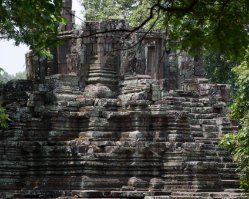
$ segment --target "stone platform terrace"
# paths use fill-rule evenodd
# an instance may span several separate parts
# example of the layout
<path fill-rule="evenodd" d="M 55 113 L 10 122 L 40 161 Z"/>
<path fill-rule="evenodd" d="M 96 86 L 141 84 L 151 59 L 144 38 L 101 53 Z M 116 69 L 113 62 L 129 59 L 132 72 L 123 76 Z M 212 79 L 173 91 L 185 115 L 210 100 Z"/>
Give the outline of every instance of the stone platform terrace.
<path fill-rule="evenodd" d="M 107 87 L 98 85 L 100 89 L 94 90 L 89 96 L 89 90 L 84 92 L 79 90 L 77 75 L 54 75 L 46 78 L 43 84 L 34 83 L 30 81 L 12 81 L 6 84 L 1 93 L 11 119 L 10 128 L 0 131 L 0 198 L 134 198 L 157 199 L 246 199 L 239 188 L 239 181 L 236 171 L 236 165 L 232 160 L 227 151 L 219 146 L 220 138 L 228 132 L 236 131 L 236 128 L 227 117 L 226 101 L 227 97 L 226 86 L 209 84 L 206 79 L 198 79 L 186 80 L 182 90 L 167 92 L 160 87 L 160 82 L 152 79 L 147 75 L 128 76 L 118 83 L 117 89 L 108 97 L 102 95 Z"/>

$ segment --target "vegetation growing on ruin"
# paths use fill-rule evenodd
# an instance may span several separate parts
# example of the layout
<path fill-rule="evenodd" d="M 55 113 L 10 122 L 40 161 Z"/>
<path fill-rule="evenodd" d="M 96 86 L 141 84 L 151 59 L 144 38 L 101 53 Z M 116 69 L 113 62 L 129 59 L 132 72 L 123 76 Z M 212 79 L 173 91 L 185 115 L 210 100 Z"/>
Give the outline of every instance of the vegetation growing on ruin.
<path fill-rule="evenodd" d="M 9 119 L 7 113 L 6 115 L 6 111 L 0 104 L 0 129 L 7 128 L 8 127 L 8 123 Z"/>
<path fill-rule="evenodd" d="M 7 128 L 8 124 L 8 116 L 5 111 L 6 111 L 1 105 L 0 103 L 0 129 Z M 4 81 L 1 80 L 5 79 L 3 77 L 4 71 L 1 67 L 0 70 L 0 86 L 2 85 Z"/>

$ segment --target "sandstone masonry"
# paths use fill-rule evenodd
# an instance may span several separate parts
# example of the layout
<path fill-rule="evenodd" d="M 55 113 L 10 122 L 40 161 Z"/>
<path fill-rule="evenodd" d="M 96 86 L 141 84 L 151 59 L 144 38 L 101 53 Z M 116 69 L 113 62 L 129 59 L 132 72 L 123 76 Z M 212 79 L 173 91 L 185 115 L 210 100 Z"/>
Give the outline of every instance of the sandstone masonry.
<path fill-rule="evenodd" d="M 220 137 L 229 132 L 236 132 L 237 128 L 228 118 L 226 104 L 229 99 L 229 86 L 220 84 L 210 84 L 207 79 L 201 77 L 201 67 L 196 60 L 189 58 L 180 62 L 186 70 L 181 70 L 185 77 L 181 79 L 174 65 L 176 59 L 171 55 L 165 56 L 163 52 L 163 38 L 161 33 L 150 33 L 139 46 L 126 51 L 121 49 L 139 40 L 141 34 L 131 35 L 126 43 L 122 43 L 124 35 L 120 30 L 126 26 L 124 21 L 88 22 L 82 31 L 72 30 L 72 22 L 62 29 L 61 37 L 67 41 L 61 46 L 53 50 L 54 54 L 53 60 L 42 60 L 35 56 L 31 52 L 27 54 L 28 80 L 12 80 L 0 89 L 0 98 L 6 107 L 11 119 L 9 128 L 0 130 L 0 198 L 96 198 L 197 199 L 223 198 L 232 199 L 246 199 L 239 187 L 239 181 L 235 165 L 227 151 L 219 146 Z M 116 30 L 111 33 L 95 34 L 103 30 Z M 71 0 L 64 3 L 71 9 Z"/>

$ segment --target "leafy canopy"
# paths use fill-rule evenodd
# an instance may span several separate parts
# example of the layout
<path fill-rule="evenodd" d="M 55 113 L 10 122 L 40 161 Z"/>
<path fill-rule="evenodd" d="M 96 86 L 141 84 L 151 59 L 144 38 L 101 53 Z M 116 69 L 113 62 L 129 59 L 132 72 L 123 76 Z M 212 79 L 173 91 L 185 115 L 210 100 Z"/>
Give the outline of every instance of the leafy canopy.
<path fill-rule="evenodd" d="M 145 27 L 149 28 L 152 26 L 157 29 L 164 30 L 167 35 L 168 41 L 167 45 L 168 45 L 170 49 L 180 49 L 197 54 L 204 49 L 208 51 L 217 51 L 235 57 L 243 57 L 244 52 L 248 44 L 247 26 L 249 19 L 249 0 L 228 0 L 170 0 L 104 0 L 82 0 L 82 3 L 85 8 L 86 20 L 114 19 L 126 18 L 133 27 Z"/>
<path fill-rule="evenodd" d="M 66 22 L 61 15 L 61 11 L 63 4 L 63 0 L 44 0 L 40 1 L 34 0 L 2 0 L 0 6 L 0 39 L 11 39 L 15 40 L 15 44 L 18 45 L 21 43 L 27 44 L 29 46 L 38 53 L 45 50 L 50 46 L 57 43 L 58 27 L 62 24 Z"/>

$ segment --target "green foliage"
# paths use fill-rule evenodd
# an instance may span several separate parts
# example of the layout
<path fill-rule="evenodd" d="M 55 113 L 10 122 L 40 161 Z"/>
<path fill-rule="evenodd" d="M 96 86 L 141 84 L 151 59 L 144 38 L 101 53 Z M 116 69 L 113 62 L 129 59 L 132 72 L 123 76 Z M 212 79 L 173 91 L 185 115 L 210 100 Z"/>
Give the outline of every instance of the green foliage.
<path fill-rule="evenodd" d="M 82 3 L 85 9 L 86 20 L 96 20 L 111 19 L 115 19 L 126 18 L 129 14 L 133 8 L 133 3 L 136 1 L 132 0 L 126 0 L 128 1 L 119 0 L 107 0 L 103 1 L 97 0 L 83 0 Z"/>
<path fill-rule="evenodd" d="M 230 60 L 229 59 L 229 58 L 224 55 L 223 55 L 220 53 L 207 53 L 202 57 L 204 58 L 205 76 L 213 83 L 222 83 L 227 84 L 234 85 L 235 81 L 234 73 L 232 72 L 232 68 L 234 68 L 237 64 L 237 62 Z"/>
<path fill-rule="evenodd" d="M 9 119 L 7 114 L 6 113 L 4 108 L 0 105 L 0 129 L 3 129 L 8 127 L 8 123 Z"/>
<path fill-rule="evenodd" d="M 46 49 L 52 45 L 58 43 L 58 27 L 66 22 L 61 15 L 61 11 L 63 4 L 63 0 L 44 0 L 40 1 L 34 0 L 2 0 L 0 6 L 0 38 L 9 40 L 10 39 L 14 39 L 17 46 L 21 43 L 25 43 L 38 53 L 43 53 L 47 54 L 48 52 Z"/>
<path fill-rule="evenodd" d="M 234 72 L 236 76 L 236 83 L 237 91 L 234 102 L 231 108 L 231 117 L 238 120 L 244 118 L 249 112 L 249 102 L 248 104 L 249 98 L 249 57 L 246 56 L 244 61 L 238 66 L 233 69 Z M 247 51 L 247 52 L 249 56 L 249 51 Z"/>
<path fill-rule="evenodd" d="M 202 50 L 206 50 L 209 52 L 214 52 L 218 51 L 234 58 L 243 57 L 245 49 L 247 48 L 248 42 L 248 35 L 246 31 L 249 18 L 249 0 L 243 0 L 239 1 L 233 0 L 229 1 L 225 0 L 204 0 L 200 1 L 196 0 L 178 0 L 174 1 L 168 0 L 163 1 L 151 0 L 140 0 L 142 1 L 132 0 L 127 1 L 121 0 L 107 1 L 97 0 L 84 0 L 83 2 L 86 12 L 86 20 L 95 20 L 115 18 L 125 18 L 134 26 L 138 26 L 146 22 L 148 28 L 156 20 L 155 28 L 160 29 L 165 31 L 167 35 L 167 46 L 171 49 L 178 49 L 186 51 L 193 54 L 197 54 Z"/>
<path fill-rule="evenodd" d="M 143 21 L 147 19 L 150 15 L 150 8 L 158 1 L 154 0 L 125 0 L 127 1 L 121 0 L 108 0 L 104 1 L 98 0 L 82 0 L 82 5 L 84 6 L 85 10 L 85 14 L 86 20 L 90 20 L 89 21 L 93 20 L 98 21 L 98 20 L 119 19 L 125 19 L 130 23 L 128 24 L 132 27 L 140 26 Z M 144 26 L 145 29 L 151 29 L 152 23 L 154 29 L 161 29 L 162 27 L 163 22 L 162 21 L 162 17 L 158 18 L 156 14 L 153 11 L 153 14 L 155 14 Z M 154 24 L 155 20 L 158 22 Z"/>
<path fill-rule="evenodd" d="M 237 90 L 234 101 L 231 107 L 231 117 L 239 122 L 240 127 L 237 134 L 232 134 L 232 133 L 225 135 L 221 143 L 227 148 L 229 149 L 233 156 L 234 160 L 238 162 L 241 176 L 241 187 L 248 191 L 249 189 L 249 102 L 249 52 L 247 49 L 246 53 L 245 60 L 238 66 L 233 69 L 236 76 L 236 84 Z"/>
<path fill-rule="evenodd" d="M 249 6 L 247 1 L 231 1 L 221 0 L 217 1 L 207 0 L 203 0 L 205 1 L 200 1 L 192 8 L 190 12 L 182 12 L 174 13 L 170 20 L 170 33 L 172 38 L 175 39 L 171 41 L 179 41 L 175 46 L 198 55 L 202 48 L 214 53 L 218 49 L 221 53 L 230 55 L 234 55 L 238 56 L 247 47 L 248 43 L 248 37 L 246 31 L 244 31 L 244 26 L 247 22 L 249 16 L 247 12 Z M 185 2 L 185 6 L 187 6 Z"/>
<path fill-rule="evenodd" d="M 242 127 L 237 134 L 230 133 L 225 135 L 221 142 L 222 145 L 229 149 L 232 155 L 234 160 L 238 163 L 239 167 L 239 171 L 241 183 L 240 182 L 241 188 L 242 188 L 246 191 L 249 191 L 249 126 L 248 128 L 249 122 L 249 115 L 246 115 L 241 122 Z"/>

